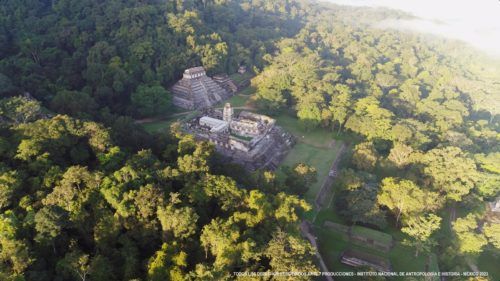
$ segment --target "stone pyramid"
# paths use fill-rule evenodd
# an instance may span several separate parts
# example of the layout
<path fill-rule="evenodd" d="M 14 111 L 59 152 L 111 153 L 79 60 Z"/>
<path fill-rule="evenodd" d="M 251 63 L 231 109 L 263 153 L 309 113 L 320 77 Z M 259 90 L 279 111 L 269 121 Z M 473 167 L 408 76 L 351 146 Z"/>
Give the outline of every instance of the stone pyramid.
<path fill-rule="evenodd" d="M 203 67 L 194 67 L 185 70 L 182 79 L 177 82 L 171 89 L 173 96 L 173 104 L 179 107 L 190 110 L 210 107 L 217 103 L 230 97 L 232 93 L 222 87 L 211 78 L 207 76 Z"/>

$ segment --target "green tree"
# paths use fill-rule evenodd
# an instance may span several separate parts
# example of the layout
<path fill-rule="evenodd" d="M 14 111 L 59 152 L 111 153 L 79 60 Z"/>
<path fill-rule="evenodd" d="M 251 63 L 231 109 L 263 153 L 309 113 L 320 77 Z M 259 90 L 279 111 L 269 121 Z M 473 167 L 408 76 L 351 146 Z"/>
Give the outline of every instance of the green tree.
<path fill-rule="evenodd" d="M 29 248 L 27 242 L 20 239 L 19 235 L 20 225 L 21 223 L 12 211 L 10 210 L 0 214 L 0 246 L 2 250 L 0 252 L 0 260 L 5 267 L 2 271 L 14 276 L 22 276 L 25 271 L 34 261 Z"/>
<path fill-rule="evenodd" d="M 354 224 L 360 223 L 369 224 L 381 228 L 383 228 L 387 226 L 386 216 L 385 211 L 381 209 L 377 202 L 377 194 L 378 190 L 375 184 L 371 183 L 365 183 L 366 179 L 363 178 L 362 184 L 354 190 L 343 190 L 336 199 L 336 208 L 339 213 Z"/>
<path fill-rule="evenodd" d="M 338 123 L 338 132 L 339 134 L 343 126 L 346 121 L 351 109 L 352 103 L 352 98 L 351 91 L 347 85 L 337 84 L 335 87 L 335 91 L 331 101 L 330 100 L 330 105 L 329 110 L 331 111 L 333 120 Z"/>
<path fill-rule="evenodd" d="M 287 168 L 283 169 L 287 176 L 285 180 L 285 184 L 289 189 L 291 191 L 296 194 L 304 194 L 311 186 L 313 184 L 317 181 L 317 172 L 315 168 L 303 163 L 298 163 L 291 169 Z"/>
<path fill-rule="evenodd" d="M 478 161 L 482 169 L 483 169 L 489 172 L 500 174 L 500 152 L 493 152 L 486 155 L 484 154 L 479 154 L 475 155 L 476 160 Z"/>
<path fill-rule="evenodd" d="M 364 136 L 368 139 L 380 138 L 383 139 L 391 139 L 390 128 L 391 130 L 394 115 L 392 112 L 380 106 L 380 102 L 374 96 L 369 96 L 358 100 L 354 106 L 354 114 L 350 116 L 345 125 L 345 127 Z"/>
<path fill-rule="evenodd" d="M 263 193 L 257 190 L 251 190 L 248 195 L 245 199 L 245 204 L 249 210 L 244 212 L 240 211 L 234 213 L 232 217 L 235 221 L 244 221 L 246 226 L 250 227 L 254 227 L 259 224 L 264 223 L 266 219 L 272 217 L 272 206 L 270 201 L 269 203 L 269 198 Z"/>
<path fill-rule="evenodd" d="M 114 268 L 109 259 L 103 255 L 96 255 L 91 259 L 89 273 L 90 271 L 90 279 L 92 280 L 101 281 L 112 280 L 116 280 L 114 273 Z"/>
<path fill-rule="evenodd" d="M 398 224 L 402 215 L 404 216 L 408 215 L 410 217 L 414 214 L 420 213 L 424 211 L 435 210 L 439 205 L 438 194 L 433 192 L 427 192 L 418 187 L 413 181 L 389 177 L 383 179 L 381 185 L 381 189 L 377 197 L 378 204 L 385 206 L 396 214 L 396 221 Z"/>
<path fill-rule="evenodd" d="M 465 217 L 459 218 L 454 222 L 453 221 L 452 227 L 458 239 L 459 251 L 464 254 L 476 254 L 481 252 L 483 248 L 488 242 L 484 234 L 478 233 L 478 229 L 477 216 L 473 214 L 469 214 Z"/>
<path fill-rule="evenodd" d="M 441 217 L 432 214 L 417 216 L 409 217 L 406 222 L 406 226 L 401 229 L 402 232 L 410 236 L 413 240 L 406 241 L 406 243 L 415 247 L 416 249 L 415 258 L 422 251 L 428 252 L 436 243 L 436 241 L 430 237 L 434 232 L 440 228 Z"/>
<path fill-rule="evenodd" d="M 33 121 L 41 116 L 41 106 L 39 102 L 35 100 L 20 96 L 3 99 L 0 100 L 0 116 L 5 118 L 9 121 L 15 124 L 21 124 Z"/>
<path fill-rule="evenodd" d="M 160 250 L 156 251 L 155 255 L 150 258 L 148 265 L 148 280 L 154 281 L 169 280 L 174 280 L 178 281 L 185 280 L 183 269 L 187 266 L 187 256 L 185 252 L 178 250 L 176 245 L 169 246 L 165 243 L 163 243 Z"/>
<path fill-rule="evenodd" d="M 78 280 L 85 281 L 90 279 L 89 274 L 91 269 L 90 264 L 90 256 L 84 253 L 77 249 L 67 253 L 64 258 L 59 261 L 57 265 L 58 271 L 60 271 L 63 276 L 70 276 Z"/>
<path fill-rule="evenodd" d="M 94 112 L 97 106 L 95 102 L 87 93 L 75 91 L 70 91 L 64 90 L 58 92 L 51 101 L 50 108 L 58 113 L 62 114 L 66 114 L 78 117 L 83 117 L 88 116 Z"/>
<path fill-rule="evenodd" d="M 172 203 L 164 207 L 158 207 L 158 218 L 160 221 L 162 228 L 165 232 L 170 233 L 176 238 L 185 239 L 191 236 L 195 233 L 197 228 L 196 223 L 199 217 L 191 207 L 175 207 Z"/>
<path fill-rule="evenodd" d="M 218 268 L 225 269 L 229 268 L 237 261 L 241 259 L 242 246 L 239 242 L 241 235 L 240 229 L 235 225 L 228 221 L 224 221 L 219 218 L 213 220 L 208 224 L 203 227 L 200 238 L 201 245 L 204 247 L 206 255 L 210 252 L 215 258 L 214 266 Z"/>
<path fill-rule="evenodd" d="M 170 108 L 170 93 L 161 86 L 158 85 L 154 86 L 140 85 L 137 89 L 131 96 L 131 101 L 133 106 L 140 116 L 152 116 L 164 113 Z"/>
<path fill-rule="evenodd" d="M 413 160 L 411 156 L 414 150 L 411 147 L 401 143 L 395 143 L 393 147 L 390 151 L 388 158 L 395 166 L 399 168 L 403 168 L 409 165 L 412 161 Z"/>
<path fill-rule="evenodd" d="M 318 270 L 311 260 L 315 254 L 315 251 L 312 245 L 299 236 L 288 233 L 281 230 L 278 230 L 273 233 L 273 237 L 269 242 L 264 252 L 265 256 L 270 260 L 270 264 L 272 272 L 317 272 Z M 309 280 L 310 277 L 306 276 L 294 277 L 294 280 Z"/>
<path fill-rule="evenodd" d="M 5 75 L 1 73 L 0 74 L 0 97 L 2 97 L 6 96 L 11 93 L 13 93 L 16 89 L 10 78 Z"/>
<path fill-rule="evenodd" d="M 54 254 L 56 251 L 55 242 L 56 238 L 57 238 L 63 234 L 63 230 L 68 224 L 67 219 L 67 213 L 61 208 L 57 206 L 46 206 L 37 211 L 34 218 L 35 224 L 35 229 L 37 233 L 35 237 L 35 241 L 44 244 L 49 244 L 53 246 Z"/>
<path fill-rule="evenodd" d="M 156 219 L 157 209 L 163 205 L 165 196 L 164 193 L 164 189 L 151 184 L 144 185 L 146 186 L 141 186 L 137 192 L 134 197 L 134 204 L 136 207 L 137 214 L 136 215 L 137 219 L 143 223 L 148 226 L 152 225 L 153 229 L 157 223 Z"/>
<path fill-rule="evenodd" d="M 6 170 L 2 171 L 0 166 L 0 210 L 5 209 L 10 206 L 14 202 L 14 198 L 17 192 L 21 187 L 22 182 L 18 174 L 18 172 L 14 171 L 10 171 Z"/>
<path fill-rule="evenodd" d="M 100 176 L 89 172 L 87 167 L 73 166 L 67 169 L 58 185 L 55 186 L 53 190 L 42 202 L 46 205 L 53 205 L 58 206 L 65 210 L 69 213 L 70 220 L 81 223 L 89 217 L 89 206 L 96 205 L 94 201 L 97 194 L 97 188 L 100 183 Z"/>
<path fill-rule="evenodd" d="M 492 223 L 485 224 L 483 228 L 484 230 L 483 231 L 488 240 L 492 245 L 498 249 L 500 249 L 500 223 L 496 223 L 492 222 Z"/>
<path fill-rule="evenodd" d="M 279 192 L 275 197 L 273 203 L 275 207 L 274 215 L 277 220 L 281 226 L 286 226 L 292 223 L 296 223 L 299 219 L 299 215 L 305 211 L 309 211 L 312 207 L 303 199 L 301 199 L 294 195 L 289 195 L 283 192 Z"/>
<path fill-rule="evenodd" d="M 469 193 L 477 181 L 477 173 L 476 166 L 473 160 L 467 157 L 460 148 L 454 147 L 446 147 L 433 149 L 426 153 L 420 160 L 425 166 L 423 170 L 425 174 L 431 178 L 433 187 L 449 199 L 456 201 L 460 201 L 463 196 Z"/>
<path fill-rule="evenodd" d="M 352 158 L 353 163 L 360 169 L 367 171 L 372 171 L 375 169 L 379 156 L 372 142 L 362 142 L 364 143 L 357 144 L 354 148 L 354 152 Z"/>

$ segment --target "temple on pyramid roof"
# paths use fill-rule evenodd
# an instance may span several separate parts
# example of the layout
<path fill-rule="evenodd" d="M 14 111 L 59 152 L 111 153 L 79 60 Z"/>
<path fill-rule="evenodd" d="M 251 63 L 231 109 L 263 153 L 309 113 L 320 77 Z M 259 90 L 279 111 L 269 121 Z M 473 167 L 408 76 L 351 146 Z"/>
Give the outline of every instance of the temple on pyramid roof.
<path fill-rule="evenodd" d="M 226 85 L 218 83 L 211 78 L 207 76 L 204 68 L 200 66 L 187 69 L 184 71 L 183 78 L 176 83 L 171 89 L 173 96 L 173 103 L 174 105 L 182 108 L 191 110 L 196 109 L 208 108 L 221 101 L 229 98 L 234 93 L 230 91 Z M 222 81 L 221 83 L 226 83 L 226 81 Z"/>

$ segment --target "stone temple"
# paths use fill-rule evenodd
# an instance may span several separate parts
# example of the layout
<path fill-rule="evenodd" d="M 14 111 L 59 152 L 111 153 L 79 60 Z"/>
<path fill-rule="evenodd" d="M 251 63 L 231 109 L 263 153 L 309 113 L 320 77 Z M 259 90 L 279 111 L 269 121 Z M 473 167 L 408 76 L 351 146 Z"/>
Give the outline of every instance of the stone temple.
<path fill-rule="evenodd" d="M 184 71 L 183 78 L 176 83 L 171 89 L 173 96 L 173 104 L 179 107 L 190 110 L 206 108 L 210 107 L 215 104 L 228 98 L 236 91 L 234 83 L 227 76 L 221 75 L 217 76 L 215 80 L 207 76 L 204 68 L 200 66 L 187 69 Z"/>
<path fill-rule="evenodd" d="M 215 144 L 217 151 L 232 161 L 242 165 L 249 170 L 254 170 L 262 168 L 272 170 L 276 169 L 278 165 L 283 159 L 294 144 L 294 140 L 291 135 L 275 124 L 275 120 L 267 116 L 244 111 L 236 115 L 230 104 L 226 103 L 223 110 L 217 109 L 210 109 L 189 121 L 185 125 L 188 132 L 193 134 L 199 139 L 207 140 Z"/>

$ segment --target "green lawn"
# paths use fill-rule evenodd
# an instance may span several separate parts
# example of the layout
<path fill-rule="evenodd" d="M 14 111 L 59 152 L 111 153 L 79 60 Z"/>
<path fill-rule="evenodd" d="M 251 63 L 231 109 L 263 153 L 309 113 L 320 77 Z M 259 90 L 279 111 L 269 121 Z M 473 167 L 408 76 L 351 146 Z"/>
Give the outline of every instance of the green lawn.
<path fill-rule="evenodd" d="M 297 143 L 287 155 L 281 165 L 293 166 L 297 163 L 303 163 L 315 167 L 317 171 L 317 182 L 310 186 L 308 191 L 305 197 L 311 202 L 315 199 L 316 195 L 329 171 L 332 163 L 335 158 L 340 147 L 340 143 L 336 143 L 333 148 L 320 148 L 304 143 Z"/>
<path fill-rule="evenodd" d="M 254 87 L 250 86 L 238 92 L 238 94 L 248 96 L 253 95 L 256 91 L 256 89 Z"/>
<path fill-rule="evenodd" d="M 245 106 L 249 98 L 250 97 L 247 97 L 236 94 L 237 95 L 232 96 L 230 99 L 222 101 L 215 105 L 214 107 L 218 107 L 219 108 L 224 106 L 226 102 L 227 103 L 230 103 L 232 107 L 240 107 Z"/>
<path fill-rule="evenodd" d="M 336 232 L 322 228 L 316 228 L 316 232 L 318 239 L 320 251 L 327 265 L 329 271 L 355 271 L 355 268 L 341 264 L 340 261 L 340 257 L 342 252 L 348 249 L 352 249 L 380 256 L 380 257 L 389 259 L 391 262 L 393 271 L 425 271 L 425 265 L 429 255 L 419 255 L 419 257 L 414 257 L 414 249 L 397 243 L 391 251 L 387 253 L 382 252 L 351 243 L 346 236 Z M 437 268 L 436 264 L 431 262 L 429 270 Z M 335 280 L 352 280 L 352 278 L 335 278 Z M 435 255 L 430 256 L 435 260 Z"/>
<path fill-rule="evenodd" d="M 333 207 L 325 209 L 324 209 L 319 212 L 316 217 L 316 220 L 314 221 L 314 225 L 321 227 L 324 223 L 326 221 L 330 221 L 336 223 L 342 224 L 346 224 L 346 222 L 342 217 L 337 214 L 333 208 Z"/>
<path fill-rule="evenodd" d="M 315 147 L 328 148 L 332 141 L 336 140 L 336 134 L 328 131 L 323 128 L 314 128 L 306 130 L 300 123 L 298 119 L 286 113 L 283 113 L 278 116 L 274 117 L 277 121 L 277 124 L 282 127 L 287 131 L 296 136 L 299 142 L 306 143 Z"/>
<path fill-rule="evenodd" d="M 352 233 L 355 234 L 374 240 L 376 240 L 389 246 L 392 242 L 392 236 L 383 232 L 378 231 L 365 227 L 357 226 L 353 226 L 352 229 Z"/>
<path fill-rule="evenodd" d="M 317 172 L 317 182 L 310 186 L 308 191 L 305 195 L 305 199 L 310 203 L 313 204 L 317 194 L 323 183 L 335 158 L 337 157 L 338 151 L 342 145 L 341 141 L 335 139 L 335 134 L 320 128 L 316 128 L 306 131 L 299 123 L 298 119 L 286 113 L 283 113 L 278 116 L 272 117 L 277 120 L 277 124 L 296 137 L 297 143 L 288 154 L 281 165 L 291 166 L 301 162 L 316 168 Z M 314 220 L 317 210 L 312 210 L 306 214 L 305 218 L 310 221 Z"/>
<path fill-rule="evenodd" d="M 144 128 L 147 132 L 152 133 L 164 130 L 168 130 L 170 127 L 170 125 L 176 121 L 178 120 L 176 119 L 167 119 L 169 120 L 164 120 L 147 123 L 142 124 Z"/>
<path fill-rule="evenodd" d="M 239 139 L 244 141 L 248 141 L 252 140 L 252 137 L 244 136 L 232 133 L 231 132 L 231 136 L 232 136 Z"/>
<path fill-rule="evenodd" d="M 489 276 L 491 280 L 500 280 L 500 267 L 499 269 L 500 261 L 500 254 L 497 250 L 489 249 L 491 250 L 486 250 L 481 254 L 477 260 L 477 264 L 480 271 L 487 272 L 489 273 Z"/>
<path fill-rule="evenodd" d="M 249 79 L 253 77 L 253 75 L 252 73 L 247 71 L 243 74 L 238 73 L 234 73 L 228 76 L 237 84 L 241 83 L 244 79 L 245 80 Z"/>

